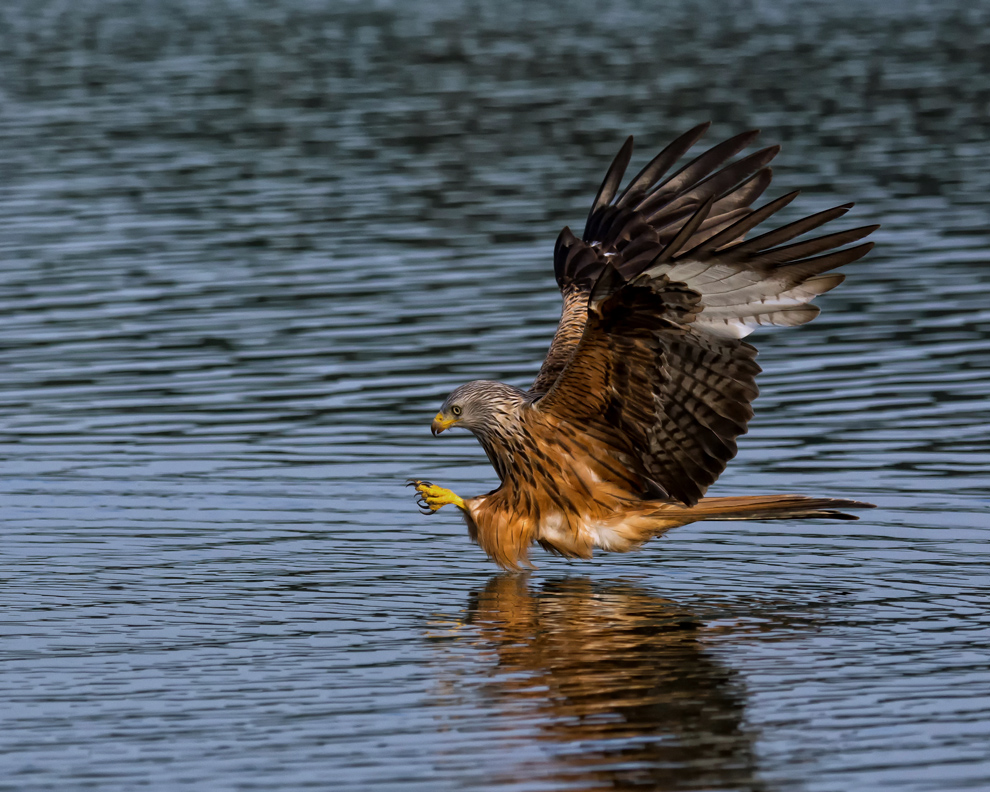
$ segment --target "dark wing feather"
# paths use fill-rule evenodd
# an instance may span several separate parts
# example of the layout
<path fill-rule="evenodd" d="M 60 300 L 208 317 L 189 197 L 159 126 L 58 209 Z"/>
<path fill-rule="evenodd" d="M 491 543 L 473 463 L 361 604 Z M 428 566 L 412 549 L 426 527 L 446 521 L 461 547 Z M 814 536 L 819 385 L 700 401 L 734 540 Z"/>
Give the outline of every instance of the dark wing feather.
<path fill-rule="evenodd" d="M 594 215 L 598 210 L 610 204 L 614 198 L 621 183 L 621 179 L 630 161 L 633 148 L 633 137 L 629 136 L 614 159 L 594 200 L 590 216 Z"/>
<path fill-rule="evenodd" d="M 611 165 L 593 203 L 581 240 L 565 227 L 556 243 L 554 258 L 555 273 L 564 301 L 562 316 L 546 359 L 530 391 L 535 395 L 542 394 L 554 383 L 580 340 L 585 321 L 588 294 L 608 263 L 628 279 L 640 274 L 681 231 L 700 206 L 711 199 L 710 211 L 681 242 L 681 247 L 694 248 L 750 212 L 748 207 L 767 188 L 771 176 L 767 163 L 777 154 L 777 146 L 764 149 L 721 167 L 754 140 L 759 132 L 746 132 L 709 149 L 664 180 L 664 176 L 707 130 L 709 124 L 702 124 L 681 135 L 636 175 L 623 192 L 618 189 L 631 157 L 632 138 L 627 139 Z"/>
<path fill-rule="evenodd" d="M 752 413 L 751 402 L 756 396 L 756 350 L 741 339 L 760 324 L 795 325 L 810 321 L 819 311 L 809 301 L 839 284 L 844 276 L 829 271 L 864 256 L 872 243 L 835 250 L 870 234 L 877 226 L 867 226 L 786 245 L 791 240 L 845 213 L 848 205 L 828 210 L 743 242 L 742 235 L 790 202 L 792 194 L 741 216 L 691 246 L 713 211 L 716 196 L 710 193 L 648 264 L 627 276 L 622 261 L 607 258 L 587 300 L 587 320 L 557 379 L 542 398 L 535 400 L 536 408 L 585 428 L 634 460 L 632 473 L 659 485 L 671 498 L 691 505 L 698 501 L 736 453 L 736 438 L 745 432 Z"/>
<path fill-rule="evenodd" d="M 536 404 L 536 408 L 582 427 L 623 460 L 642 481 L 655 483 L 670 498 L 694 504 L 736 453 L 735 437 L 744 432 L 752 411 L 749 404 L 757 393 L 754 380 L 759 368 L 754 361 L 756 351 L 745 342 L 696 334 L 691 327 L 701 299 L 697 292 L 661 278 L 637 285 L 628 284 L 610 267 L 599 283 L 612 279 L 619 284 L 614 292 L 599 287 L 591 297 L 586 327 L 577 349 L 556 384 Z"/>

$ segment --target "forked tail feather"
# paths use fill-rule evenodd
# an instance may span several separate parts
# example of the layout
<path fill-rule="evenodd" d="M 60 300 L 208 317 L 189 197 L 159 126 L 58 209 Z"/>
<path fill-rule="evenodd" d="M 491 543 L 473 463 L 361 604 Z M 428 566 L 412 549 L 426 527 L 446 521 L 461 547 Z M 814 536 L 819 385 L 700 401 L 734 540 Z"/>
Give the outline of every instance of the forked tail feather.
<path fill-rule="evenodd" d="M 785 494 L 773 495 L 723 497 L 705 497 L 695 505 L 685 510 L 691 517 L 692 521 L 705 520 L 725 521 L 730 520 L 816 519 L 820 518 L 849 520 L 859 519 L 856 515 L 845 513 L 841 509 L 854 509 L 875 508 L 874 504 L 842 499 Z"/>

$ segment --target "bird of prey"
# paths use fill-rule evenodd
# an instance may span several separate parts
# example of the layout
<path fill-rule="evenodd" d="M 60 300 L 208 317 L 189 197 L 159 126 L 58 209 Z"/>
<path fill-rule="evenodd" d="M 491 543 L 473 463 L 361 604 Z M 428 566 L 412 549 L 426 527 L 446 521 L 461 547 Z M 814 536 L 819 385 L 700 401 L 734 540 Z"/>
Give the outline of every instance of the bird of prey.
<path fill-rule="evenodd" d="M 853 204 L 837 206 L 746 239 L 748 233 L 796 199 L 793 191 L 755 209 L 751 206 L 771 182 L 769 163 L 780 149 L 774 145 L 730 161 L 757 138 L 758 129 L 728 139 L 666 175 L 708 129 L 704 123 L 678 137 L 619 190 L 633 149 L 630 136 L 614 159 L 595 198 L 580 240 L 565 227 L 554 246 L 554 270 L 563 298 L 562 316 L 540 372 L 528 390 L 485 379 L 460 386 L 449 395 L 431 424 L 434 435 L 456 426 L 476 435 L 502 483 L 488 494 L 466 499 L 427 481 L 413 480 L 420 507 L 430 514 L 451 503 L 461 510 L 471 538 L 503 569 L 530 568 L 529 549 L 535 542 L 554 555 L 590 559 L 594 548 L 625 553 L 674 527 L 700 520 L 856 518 L 840 510 L 873 506 L 855 501 L 795 495 L 704 496 L 737 451 L 736 438 L 747 430 L 757 389 L 756 349 L 743 339 L 760 325 L 796 326 L 812 320 L 820 311 L 810 302 L 845 279 L 833 270 L 865 256 L 873 243 L 853 245 L 878 227 L 866 226 L 793 241 L 845 214 Z"/>

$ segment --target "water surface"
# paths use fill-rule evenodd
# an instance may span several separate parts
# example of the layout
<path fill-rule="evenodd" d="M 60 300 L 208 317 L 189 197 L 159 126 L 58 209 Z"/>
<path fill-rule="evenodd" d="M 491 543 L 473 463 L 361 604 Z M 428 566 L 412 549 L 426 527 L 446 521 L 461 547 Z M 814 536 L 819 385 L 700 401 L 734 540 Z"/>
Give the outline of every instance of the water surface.
<path fill-rule="evenodd" d="M 977 789 L 990 785 L 989 489 L 990 225 L 990 17 L 967 3 L 623 3 L 604 13 L 589 2 L 560 5 L 242 3 L 23 1 L 0 7 L 0 492 L 3 532 L 0 788 L 471 790 L 724 789 L 728 790 Z M 428 423 L 446 392 L 469 378 L 497 378 L 523 385 L 535 375 L 558 315 L 550 251 L 561 226 L 580 226 L 605 167 L 626 134 L 636 134 L 638 165 L 677 133 L 713 118 L 712 141 L 756 125 L 783 147 L 770 197 L 804 187 L 790 217 L 856 199 L 851 224 L 882 222 L 876 251 L 854 266 L 811 326 L 755 335 L 764 369 L 756 421 L 714 494 L 785 491 L 867 499 L 881 506 L 858 523 L 703 523 L 676 530 L 639 553 L 574 564 L 545 556 L 532 576 L 502 576 L 469 542 L 455 514 L 421 517 L 402 482 L 416 475 L 473 495 L 493 487 L 496 477 L 471 437 L 430 438 Z"/>

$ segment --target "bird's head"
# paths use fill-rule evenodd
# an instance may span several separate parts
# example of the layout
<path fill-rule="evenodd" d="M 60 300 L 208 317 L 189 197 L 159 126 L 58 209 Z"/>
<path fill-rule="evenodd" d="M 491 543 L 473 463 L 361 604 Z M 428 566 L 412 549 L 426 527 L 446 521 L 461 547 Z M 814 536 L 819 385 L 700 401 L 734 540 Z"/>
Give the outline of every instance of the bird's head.
<path fill-rule="evenodd" d="M 490 431 L 523 400 L 523 393 L 516 388 L 494 381 L 480 380 L 467 383 L 454 390 L 447 398 L 431 423 L 431 431 L 435 436 L 450 428 L 455 427 L 467 429 L 479 436 L 486 434 Z"/>

